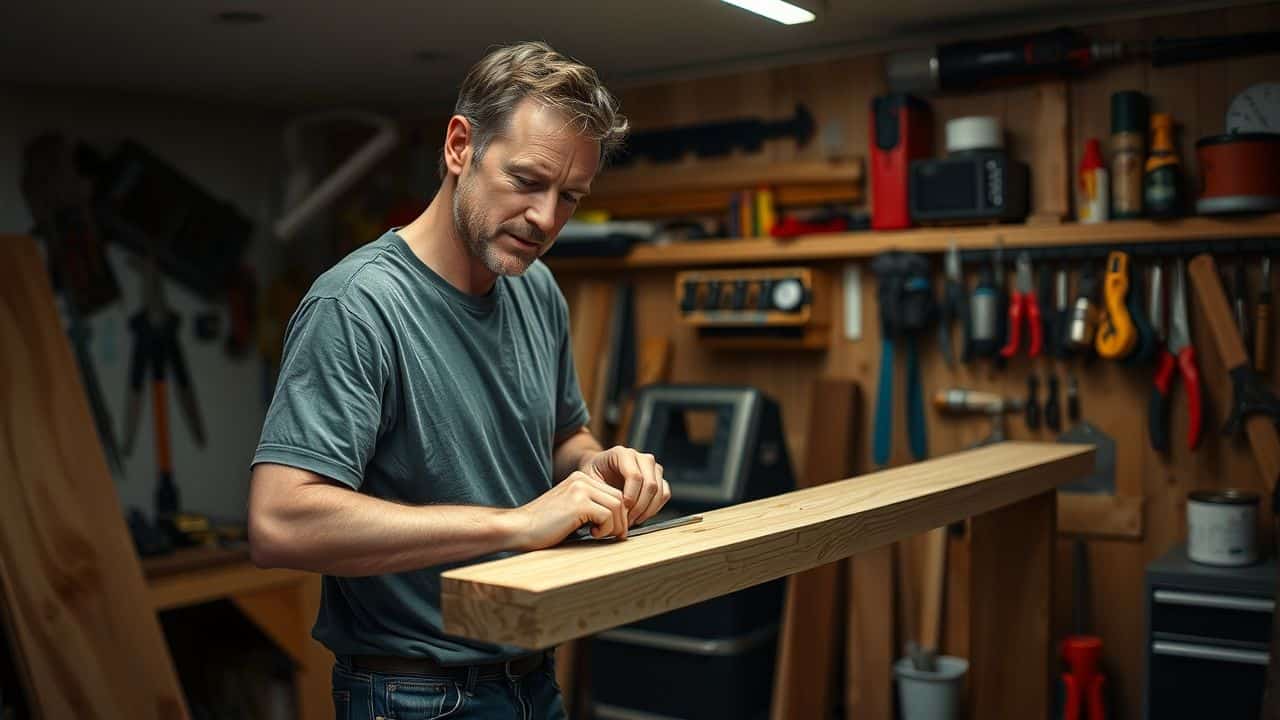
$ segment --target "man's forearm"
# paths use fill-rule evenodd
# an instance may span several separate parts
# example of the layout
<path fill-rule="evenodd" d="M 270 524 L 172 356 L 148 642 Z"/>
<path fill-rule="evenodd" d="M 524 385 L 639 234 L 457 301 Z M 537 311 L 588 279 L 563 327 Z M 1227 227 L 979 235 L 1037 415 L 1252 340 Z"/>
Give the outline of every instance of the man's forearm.
<path fill-rule="evenodd" d="M 250 541 L 254 562 L 262 566 L 292 568 L 339 576 L 362 576 L 409 571 L 519 548 L 521 527 L 518 514 L 506 509 L 471 506 L 407 506 L 326 484 L 313 484 L 298 489 L 291 501 L 269 517 L 257 517 L 250 525 Z"/>
<path fill-rule="evenodd" d="M 554 482 L 558 483 L 571 473 L 581 468 L 583 463 L 604 449 L 587 428 L 583 429 L 566 439 L 556 446 L 553 455 L 553 474 Z"/>

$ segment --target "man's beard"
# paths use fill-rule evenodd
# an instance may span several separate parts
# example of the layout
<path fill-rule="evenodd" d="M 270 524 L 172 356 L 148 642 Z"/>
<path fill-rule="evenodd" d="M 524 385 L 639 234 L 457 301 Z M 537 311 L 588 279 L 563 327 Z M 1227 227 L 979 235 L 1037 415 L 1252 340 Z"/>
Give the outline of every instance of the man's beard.
<path fill-rule="evenodd" d="M 493 233 L 486 232 L 484 214 L 475 198 L 474 181 L 468 171 L 460 175 L 453 202 L 453 215 L 455 230 L 463 240 L 472 256 L 480 260 L 489 271 L 498 275 L 515 276 L 523 274 L 538 256 L 537 252 L 531 250 L 528 254 L 507 252 L 495 246 L 500 233 L 506 232 L 540 244 L 544 243 L 545 237 L 540 229 L 525 222 L 503 224 Z"/>

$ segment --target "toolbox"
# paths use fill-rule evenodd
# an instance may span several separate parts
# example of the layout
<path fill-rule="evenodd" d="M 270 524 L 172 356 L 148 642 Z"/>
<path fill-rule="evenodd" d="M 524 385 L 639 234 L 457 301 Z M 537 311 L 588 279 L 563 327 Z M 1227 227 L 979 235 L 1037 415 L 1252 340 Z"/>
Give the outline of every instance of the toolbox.
<path fill-rule="evenodd" d="M 1184 542 L 1148 566 L 1146 574 L 1146 614 L 1147 618 L 1144 717 L 1148 720 L 1174 718 L 1257 719 L 1260 715 L 1274 608 L 1276 567 L 1274 559 L 1248 567 L 1222 567 L 1202 565 L 1189 560 Z"/>

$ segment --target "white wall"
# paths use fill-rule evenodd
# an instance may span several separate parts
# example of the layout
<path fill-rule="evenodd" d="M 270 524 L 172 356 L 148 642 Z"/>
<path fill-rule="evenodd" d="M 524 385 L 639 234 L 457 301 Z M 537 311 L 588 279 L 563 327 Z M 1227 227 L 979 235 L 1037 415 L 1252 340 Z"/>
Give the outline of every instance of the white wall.
<path fill-rule="evenodd" d="M 0 233 L 27 233 L 33 225 L 19 188 L 22 147 L 32 136 L 55 130 L 109 152 L 122 139 L 132 137 L 215 195 L 228 201 L 253 220 L 259 232 L 278 193 L 280 160 L 279 135 L 285 117 L 271 111 L 111 93 L 0 88 Z M 224 354 L 221 340 L 205 344 L 194 337 L 193 315 L 214 308 L 173 281 L 164 283 L 170 306 L 184 318 L 180 337 L 206 427 L 207 446 L 198 449 L 171 391 L 170 430 L 175 480 L 180 488 L 184 509 L 221 518 L 243 519 L 248 483 L 248 465 L 257 442 L 265 409 L 262 364 L 254 351 L 237 361 Z M 108 254 L 124 299 L 91 317 L 91 350 L 117 436 L 122 438 L 131 339 L 126 320 L 141 304 L 141 284 L 124 249 L 112 246 Z M 142 506 L 150 514 L 156 474 L 149 397 L 145 398 L 134 452 L 125 459 L 125 476 L 116 480 L 123 506 Z M 261 269 L 272 256 L 259 233 L 249 251 L 250 263 Z M 266 278 L 259 268 L 259 283 Z"/>

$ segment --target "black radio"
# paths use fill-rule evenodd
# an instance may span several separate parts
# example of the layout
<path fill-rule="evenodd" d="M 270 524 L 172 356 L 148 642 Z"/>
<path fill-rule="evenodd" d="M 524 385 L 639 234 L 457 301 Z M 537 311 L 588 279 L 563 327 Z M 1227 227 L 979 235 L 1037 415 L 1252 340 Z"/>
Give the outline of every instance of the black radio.
<path fill-rule="evenodd" d="M 954 154 L 944 159 L 915 160 L 911 165 L 910 180 L 910 203 L 912 219 L 920 223 L 948 223 L 1022 220 L 1027 214 L 1027 204 L 1029 171 L 1026 164 L 1012 160 L 1001 150 L 978 150 Z"/>
<path fill-rule="evenodd" d="M 918 223 L 948 223 L 1017 221 L 1027 216 L 1029 171 L 1026 164 L 1012 160 L 1004 149 L 1003 130 L 997 118 L 985 116 L 953 118 L 945 127 L 947 158 L 914 160 L 910 166 L 909 189 L 910 215 Z"/>

